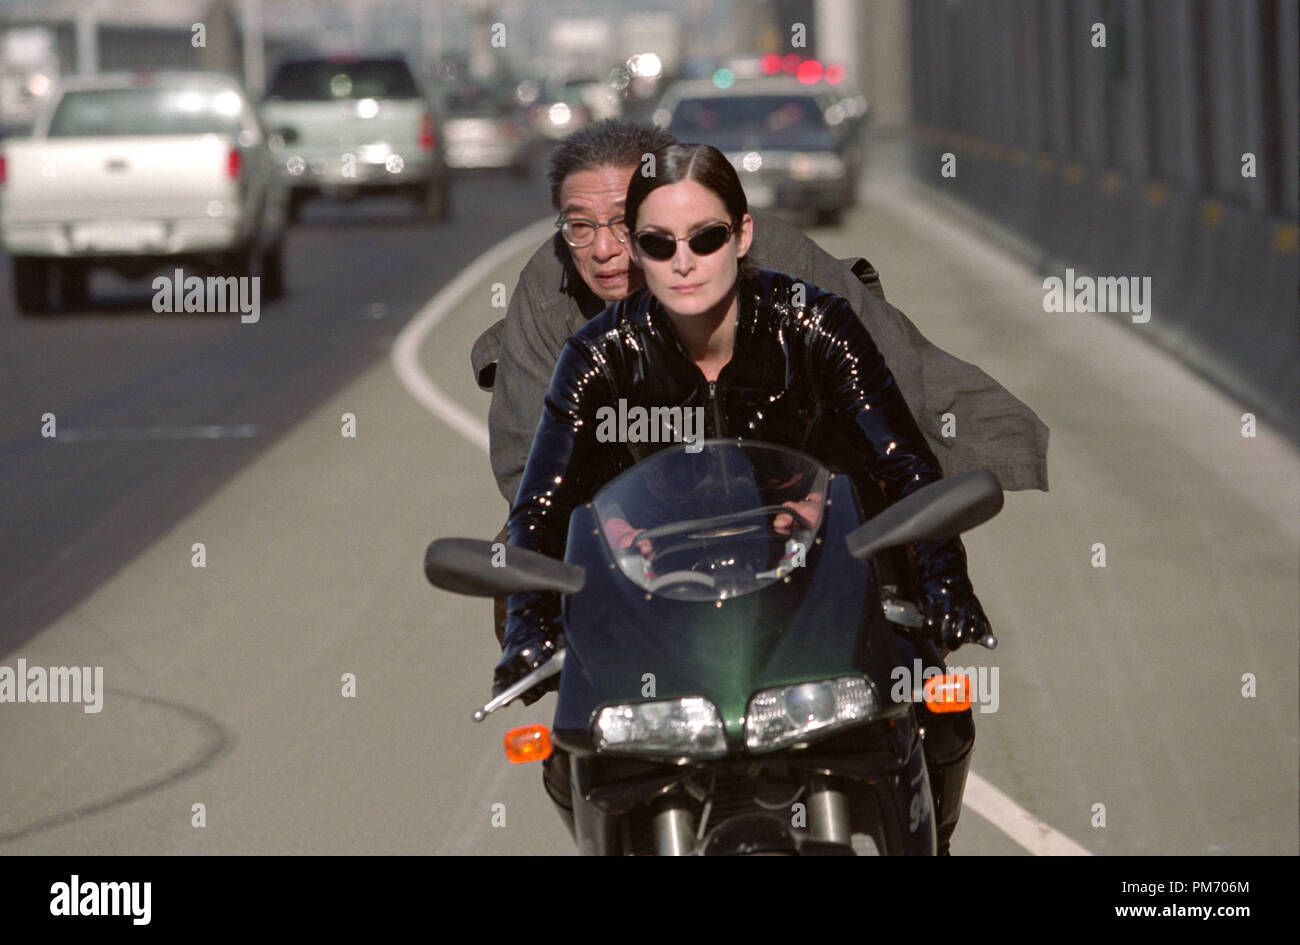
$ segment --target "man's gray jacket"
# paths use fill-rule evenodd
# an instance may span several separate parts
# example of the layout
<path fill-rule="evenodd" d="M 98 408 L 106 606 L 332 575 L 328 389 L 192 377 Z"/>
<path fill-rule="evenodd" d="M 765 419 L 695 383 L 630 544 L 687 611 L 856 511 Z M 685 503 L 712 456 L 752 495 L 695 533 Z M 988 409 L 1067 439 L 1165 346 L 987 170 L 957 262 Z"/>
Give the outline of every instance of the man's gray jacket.
<path fill-rule="evenodd" d="M 846 299 L 872 336 L 945 475 L 981 468 L 991 469 L 1006 490 L 1047 489 L 1046 455 L 1049 430 L 1033 411 L 977 367 L 954 357 L 928 341 L 902 313 L 886 301 L 874 270 L 865 259 L 839 261 L 828 254 L 796 227 L 773 214 L 757 212 L 749 257 L 756 267 L 787 273 L 809 284 Z M 474 344 L 471 360 L 480 387 L 493 392 L 489 418 L 492 468 L 502 495 L 513 504 L 560 350 L 568 336 L 606 305 L 591 294 L 569 262 L 568 250 L 558 233 L 530 258 L 510 299 L 506 317 L 487 330 Z"/>

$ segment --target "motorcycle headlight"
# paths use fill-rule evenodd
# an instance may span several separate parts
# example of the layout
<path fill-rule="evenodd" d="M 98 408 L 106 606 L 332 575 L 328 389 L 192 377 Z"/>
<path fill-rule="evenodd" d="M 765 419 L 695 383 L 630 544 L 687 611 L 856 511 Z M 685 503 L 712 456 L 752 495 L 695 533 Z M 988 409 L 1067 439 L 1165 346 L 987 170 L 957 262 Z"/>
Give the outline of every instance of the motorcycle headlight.
<path fill-rule="evenodd" d="M 862 721 L 878 714 L 879 704 L 874 689 L 863 676 L 851 676 L 762 690 L 755 694 L 749 702 L 745 721 L 746 746 L 751 751 L 765 751 L 777 749 L 797 742 L 813 734 Z"/>
<path fill-rule="evenodd" d="M 687 697 L 677 699 L 610 706 L 601 709 L 593 725 L 597 749 L 647 754 L 705 758 L 720 757 L 726 754 L 724 724 L 715 705 L 703 697 Z"/>

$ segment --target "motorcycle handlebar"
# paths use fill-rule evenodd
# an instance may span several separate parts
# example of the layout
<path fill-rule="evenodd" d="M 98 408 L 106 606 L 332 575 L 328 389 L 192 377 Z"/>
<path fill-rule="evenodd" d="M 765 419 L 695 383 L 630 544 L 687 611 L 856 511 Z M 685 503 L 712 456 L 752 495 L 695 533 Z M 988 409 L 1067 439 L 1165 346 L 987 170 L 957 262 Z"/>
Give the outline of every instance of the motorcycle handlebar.
<path fill-rule="evenodd" d="M 925 624 L 925 620 L 919 609 L 911 601 L 890 597 L 886 597 L 881 600 L 886 619 L 894 623 L 912 628 L 922 628 Z M 976 642 L 987 649 L 995 649 L 998 641 L 991 632 Z"/>
<path fill-rule="evenodd" d="M 914 628 L 920 628 L 924 626 L 924 618 L 917 607 L 909 601 L 896 598 L 883 598 L 882 605 L 886 619 L 894 623 Z"/>
<path fill-rule="evenodd" d="M 471 717 L 475 722 L 481 722 L 491 713 L 509 704 L 539 683 L 561 672 L 563 665 L 566 651 L 562 649 L 541 665 L 496 696 L 481 708 L 474 711 Z"/>

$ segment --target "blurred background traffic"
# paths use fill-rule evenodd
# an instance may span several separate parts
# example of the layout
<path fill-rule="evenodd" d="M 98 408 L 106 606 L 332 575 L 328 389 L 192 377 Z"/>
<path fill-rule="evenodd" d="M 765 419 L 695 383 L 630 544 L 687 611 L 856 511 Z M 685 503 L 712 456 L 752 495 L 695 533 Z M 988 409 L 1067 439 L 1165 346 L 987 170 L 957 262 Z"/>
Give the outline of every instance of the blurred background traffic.
<path fill-rule="evenodd" d="M 13 264 L 7 302 L 23 314 L 76 310 L 87 301 L 95 272 L 139 278 L 156 263 L 189 263 L 225 273 L 263 274 L 271 299 L 285 291 L 284 234 L 309 204 L 388 195 L 432 223 L 449 217 L 458 185 L 471 196 L 491 172 L 529 183 L 553 143 L 593 120 L 620 114 L 664 124 L 680 138 L 716 144 L 741 168 L 750 203 L 834 226 L 856 204 L 868 159 L 867 140 L 905 136 L 911 179 L 934 185 L 1033 244 L 1043 270 L 1058 261 L 1106 273 L 1126 265 L 1155 276 L 1170 317 L 1150 334 L 1196 370 L 1251 399 L 1271 420 L 1300 436 L 1293 404 L 1300 391 L 1274 340 L 1289 314 L 1297 249 L 1296 6 L 1293 0 L 1075 3 L 1036 4 L 1009 0 L 609 0 L 599 3 L 504 0 L 119 0 L 3 0 L 0 13 L 0 235 Z M 236 80 L 242 101 L 212 96 L 199 105 L 174 72 L 217 71 Z M 179 133 L 226 136 L 229 153 L 175 140 Z"/>
<path fill-rule="evenodd" d="M 0 157 L 0 234 L 13 263 L 12 302 L 25 315 L 75 309 L 87 303 L 91 276 L 100 269 L 137 279 L 159 263 L 197 265 L 218 273 L 261 275 L 271 299 L 284 292 L 284 231 L 311 201 L 400 195 L 430 222 L 449 216 L 453 181 L 492 170 L 528 181 L 548 146 L 592 121 L 623 114 L 668 126 L 684 140 L 705 140 L 724 148 L 747 173 L 749 199 L 754 206 L 805 211 L 820 222 L 837 223 L 856 198 L 863 160 L 861 137 L 870 110 L 855 81 L 857 63 L 866 60 L 852 5 L 708 0 L 650 5 L 619 0 L 608 4 L 269 0 L 100 3 L 12 0 L 0 6 L 0 128 L 6 137 Z M 242 88 L 195 85 L 202 72 L 232 76 Z"/>

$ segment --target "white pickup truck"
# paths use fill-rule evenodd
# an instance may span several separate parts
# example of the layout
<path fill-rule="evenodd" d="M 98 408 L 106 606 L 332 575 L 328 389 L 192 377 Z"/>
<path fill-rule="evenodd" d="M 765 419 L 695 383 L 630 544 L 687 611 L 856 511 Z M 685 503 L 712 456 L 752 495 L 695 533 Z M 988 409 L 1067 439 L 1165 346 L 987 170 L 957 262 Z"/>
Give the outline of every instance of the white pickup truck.
<path fill-rule="evenodd" d="M 28 139 L 9 139 L 0 144 L 0 241 L 12 259 L 16 304 L 22 313 L 42 313 L 56 304 L 72 308 L 85 302 L 89 269 L 106 265 L 128 278 L 140 278 L 162 268 L 194 267 L 221 276 L 261 276 L 261 297 L 272 298 L 283 292 L 281 251 L 287 212 L 287 192 L 277 177 L 264 128 L 236 79 L 218 73 L 158 73 L 71 78 L 53 93 Z"/>

